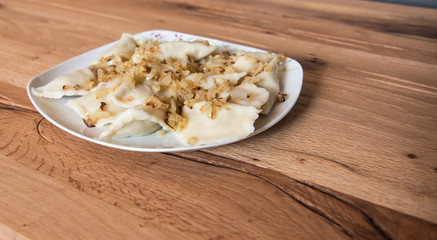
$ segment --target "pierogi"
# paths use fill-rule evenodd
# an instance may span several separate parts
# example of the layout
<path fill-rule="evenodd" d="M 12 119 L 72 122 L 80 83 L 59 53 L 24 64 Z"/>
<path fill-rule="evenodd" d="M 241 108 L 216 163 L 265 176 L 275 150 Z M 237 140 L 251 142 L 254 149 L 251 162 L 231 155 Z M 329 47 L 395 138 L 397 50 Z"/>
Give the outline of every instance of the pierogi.
<path fill-rule="evenodd" d="M 285 97 L 280 91 L 277 68 L 284 56 L 261 52 L 244 52 L 230 53 L 210 45 L 207 41 L 199 40 L 192 42 L 183 41 L 161 42 L 150 40 L 142 42 L 124 33 L 119 41 L 106 49 L 102 53 L 90 66 L 56 78 L 44 86 L 31 89 L 34 95 L 46 98 L 58 99 L 64 96 L 78 96 L 68 100 L 66 106 L 72 108 L 83 120 L 87 127 L 103 128 L 100 139 L 138 136 L 152 134 L 160 129 L 166 132 L 172 132 L 186 145 L 202 145 L 242 139 L 254 132 L 254 123 L 260 114 L 269 114 L 278 96 Z"/>

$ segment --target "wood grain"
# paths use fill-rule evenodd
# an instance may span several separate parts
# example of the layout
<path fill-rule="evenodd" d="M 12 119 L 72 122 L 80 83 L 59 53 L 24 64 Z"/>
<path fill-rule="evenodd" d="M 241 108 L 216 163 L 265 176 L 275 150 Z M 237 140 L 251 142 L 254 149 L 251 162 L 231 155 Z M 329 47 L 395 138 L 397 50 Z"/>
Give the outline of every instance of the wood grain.
<path fill-rule="evenodd" d="M 287 238 L 368 239 L 437 239 L 437 147 L 437 83 L 437 10 L 361 1 L 334 0 L 328 3 L 320 0 L 296 1 L 159 1 L 106 1 L 104 5 L 97 1 L 54 1 L 26 0 L 22 1 L 1 1 L 0 9 L 0 193 L 0 209 L 0 237 L 26 239 L 131 238 L 173 238 L 206 239 L 234 238 L 281 239 Z M 292 112 L 278 124 L 264 133 L 235 144 L 195 152 L 164 154 L 149 154 L 120 151 L 85 142 L 59 130 L 41 117 L 32 107 L 25 93 L 25 86 L 30 78 L 56 64 L 101 45 L 118 39 L 122 32 L 136 33 L 152 29 L 167 29 L 221 39 L 283 53 L 299 61 L 304 67 L 304 84 L 301 96 Z"/>
<path fill-rule="evenodd" d="M 0 239 L 7 239 L 104 239 L 129 239 L 150 238 L 169 239 L 180 238 L 181 235 L 171 233 L 168 229 L 166 230 L 150 227 L 150 223 L 118 208 L 109 203 L 99 200 L 49 178 L 44 174 L 37 174 L 29 168 L 23 168 L 22 164 L 3 156 L 1 156 L 0 167 L 2 196 L 0 198 L 0 221 L 3 223 L 8 222 L 9 232 L 17 236 L 13 237 L 6 236 L 8 230 L 0 228 Z"/>
<path fill-rule="evenodd" d="M 426 238 L 436 236 L 435 225 L 367 202 L 314 185 L 296 180 L 277 173 L 248 164 L 238 162 L 202 151 L 183 153 L 148 154 L 122 151 L 101 147 L 65 133 L 45 120 L 35 111 L 2 104 L 0 108 L 1 122 L 0 136 L 7 144 L 0 147 L 4 155 L 0 187 L 5 193 L 0 199 L 0 205 L 9 207 L 0 208 L 0 214 L 20 235 L 37 239 L 41 236 L 55 238 L 73 239 L 77 237 L 74 232 L 97 238 L 143 238 L 145 233 L 158 238 L 172 237 L 187 238 L 232 238 L 236 236 L 244 238 L 275 239 L 292 237 L 302 239 L 313 239 L 322 236 L 334 239 L 391 239 L 395 236 L 406 239 L 410 236 Z M 127 226 L 119 226 L 114 229 L 124 229 L 122 233 L 108 231 L 108 222 L 95 226 L 98 218 L 111 222 L 123 222 Z M 386 221 L 386 214 L 390 217 L 399 214 L 401 222 Z M 70 224 L 60 225 L 56 221 L 81 224 L 70 229 Z M 20 172 L 23 164 L 43 174 L 35 174 L 28 168 Z M 129 213 L 124 220 L 119 215 L 120 209 Z M 421 227 L 404 231 L 401 225 Z M 0 89 L 12 90 L 17 87 L 2 85 Z M 21 215 L 16 216 L 16 209 L 24 209 Z M 89 195 L 78 194 L 75 188 Z M 90 226 L 101 230 L 91 231 Z M 110 213 L 100 216 L 100 211 Z M 34 211 L 36 216 L 27 214 Z M 158 225 L 163 229 L 153 229 Z M 54 180 L 70 185 L 66 186 Z M 131 235 L 124 235 L 126 230 Z M 40 221 L 44 224 L 34 224 Z"/>

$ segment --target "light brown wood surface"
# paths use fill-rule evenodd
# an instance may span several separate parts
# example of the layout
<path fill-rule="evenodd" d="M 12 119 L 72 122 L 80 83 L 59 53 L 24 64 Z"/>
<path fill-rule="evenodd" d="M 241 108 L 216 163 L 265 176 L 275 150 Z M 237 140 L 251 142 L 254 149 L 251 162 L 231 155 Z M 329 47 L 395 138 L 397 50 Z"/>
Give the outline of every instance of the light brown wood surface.
<path fill-rule="evenodd" d="M 0 239 L 437 239 L 437 10 L 363 1 L 336 0 L 276 1 L 182 1 L 131 1 L 1 0 L 0 5 Z M 292 112 L 272 128 L 254 137 L 230 145 L 198 151 L 178 153 L 141 153 L 117 150 L 87 142 L 62 131 L 43 118 L 33 107 L 27 97 L 25 87 L 32 77 L 49 68 L 74 56 L 115 40 L 124 32 L 135 33 L 154 29 L 165 29 L 210 37 L 283 53 L 299 61 L 304 67 L 304 85 L 298 101 Z"/>

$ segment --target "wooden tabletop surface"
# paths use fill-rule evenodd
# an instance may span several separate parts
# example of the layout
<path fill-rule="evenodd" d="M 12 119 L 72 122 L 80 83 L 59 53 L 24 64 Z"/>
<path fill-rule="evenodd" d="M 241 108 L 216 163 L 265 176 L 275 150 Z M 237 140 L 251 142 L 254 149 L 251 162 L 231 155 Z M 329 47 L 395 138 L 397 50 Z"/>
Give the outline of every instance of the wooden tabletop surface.
<path fill-rule="evenodd" d="M 317 0 L 295 1 L 285 0 L 195 1 L 173 0 L 164 1 L 30 0 L 0 0 L 0 239 L 437 239 L 437 10 L 376 2 L 343 0 Z M 36 111 L 27 97 L 26 85 L 31 78 L 57 64 L 102 45 L 117 40 L 123 32 L 136 33 L 155 29 L 166 29 L 228 41 L 282 53 L 300 62 L 304 70 L 303 89 L 295 107 L 285 118 L 272 128 L 256 136 L 233 144 L 197 151 L 169 153 L 143 153 L 118 150 L 94 144 L 70 135 L 51 124 Z"/>

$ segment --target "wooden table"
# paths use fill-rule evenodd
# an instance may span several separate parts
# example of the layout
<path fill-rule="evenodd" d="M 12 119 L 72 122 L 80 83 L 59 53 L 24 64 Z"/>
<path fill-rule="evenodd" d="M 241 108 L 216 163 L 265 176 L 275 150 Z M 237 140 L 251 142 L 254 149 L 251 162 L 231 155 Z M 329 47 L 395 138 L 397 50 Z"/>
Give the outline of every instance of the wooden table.
<path fill-rule="evenodd" d="M 0 239 L 437 239 L 437 10 L 363 1 L 338 0 L 274 1 L 194 1 L 172 0 L 166 1 L 2 0 L 0 7 Z M 304 67 L 304 83 L 302 92 L 292 112 L 271 129 L 247 140 L 225 146 L 198 151 L 174 153 L 142 153 L 117 150 L 87 142 L 62 131 L 43 118 L 29 102 L 25 88 L 31 77 L 74 56 L 115 40 L 124 32 L 137 33 L 153 29 L 165 29 L 210 37 L 282 53 L 299 61 Z"/>

